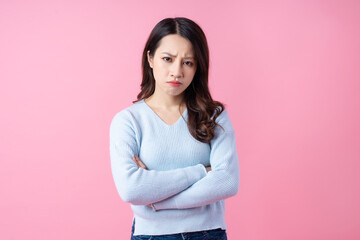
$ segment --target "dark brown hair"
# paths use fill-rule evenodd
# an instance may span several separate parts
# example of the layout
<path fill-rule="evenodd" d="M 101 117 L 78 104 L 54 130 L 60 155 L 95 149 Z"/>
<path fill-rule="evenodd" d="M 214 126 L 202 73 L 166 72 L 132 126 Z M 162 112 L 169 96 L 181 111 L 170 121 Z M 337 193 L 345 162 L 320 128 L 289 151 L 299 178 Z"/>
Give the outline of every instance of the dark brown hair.
<path fill-rule="evenodd" d="M 137 99 L 134 103 L 151 96 L 155 90 L 155 81 L 152 70 L 147 59 L 147 53 L 148 49 L 152 58 L 159 45 L 161 39 L 165 36 L 171 34 L 177 34 L 185 38 L 191 42 L 195 53 L 195 58 L 197 62 L 197 70 L 191 83 L 184 92 L 184 100 L 187 106 L 188 118 L 187 124 L 189 131 L 194 138 L 208 144 L 215 135 L 214 130 L 216 126 L 221 126 L 216 122 L 216 118 L 222 113 L 225 108 L 222 102 L 214 101 L 211 96 L 208 85 L 209 51 L 207 41 L 204 33 L 198 25 L 190 19 L 179 17 L 177 18 L 168 18 L 164 19 L 157 24 L 151 32 L 144 49 L 142 57 L 142 75 L 141 92 L 138 94 Z"/>

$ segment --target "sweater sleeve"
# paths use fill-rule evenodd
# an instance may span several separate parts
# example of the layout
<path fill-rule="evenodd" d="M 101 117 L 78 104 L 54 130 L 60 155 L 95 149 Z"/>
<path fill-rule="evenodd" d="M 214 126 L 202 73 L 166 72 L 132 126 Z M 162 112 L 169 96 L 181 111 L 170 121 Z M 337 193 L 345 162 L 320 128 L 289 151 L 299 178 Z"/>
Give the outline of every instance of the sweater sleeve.
<path fill-rule="evenodd" d="M 229 117 L 225 110 L 218 118 L 218 123 L 225 129 L 222 129 L 217 126 L 215 130 L 215 137 L 210 141 L 211 150 L 210 157 L 211 171 L 203 178 L 195 183 L 190 187 L 176 195 L 162 201 L 158 202 L 152 204 L 153 210 L 172 209 L 183 209 L 203 206 L 234 196 L 238 192 L 239 184 L 239 170 L 238 157 L 236 147 L 235 133 Z"/>
<path fill-rule="evenodd" d="M 134 155 L 138 155 L 139 151 L 137 140 L 141 135 L 136 126 L 136 123 L 130 112 L 123 110 L 113 117 L 110 127 L 110 154 L 112 175 L 118 192 L 123 201 L 136 205 L 145 205 L 163 200 L 172 196 L 184 190 L 197 181 L 206 176 L 206 170 L 204 166 L 200 164 L 193 166 L 165 171 L 147 170 L 142 168 L 138 168 L 136 164 L 132 159 Z"/>

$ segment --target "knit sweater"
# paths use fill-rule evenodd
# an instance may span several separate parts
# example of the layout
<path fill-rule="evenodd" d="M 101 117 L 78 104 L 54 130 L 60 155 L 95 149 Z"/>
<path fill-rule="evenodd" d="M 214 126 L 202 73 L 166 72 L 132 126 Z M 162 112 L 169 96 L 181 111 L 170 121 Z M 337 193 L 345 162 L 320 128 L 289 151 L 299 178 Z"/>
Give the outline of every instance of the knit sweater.
<path fill-rule="evenodd" d="M 239 168 L 234 129 L 226 109 L 221 113 L 216 120 L 223 128 L 216 126 L 215 131 L 215 136 L 210 143 L 204 143 L 197 140 L 190 134 L 187 125 L 187 108 L 175 124 L 168 125 L 142 100 L 117 113 L 113 118 L 110 127 L 110 148 L 111 168 L 116 188 L 122 200 L 131 204 L 135 220 L 135 230 L 134 235 L 159 235 L 208 230 L 218 228 L 227 229 L 225 221 L 225 199 L 235 195 L 238 191 L 239 183 Z M 138 156 L 148 169 L 139 168 L 132 159 L 134 155 Z M 211 171 L 207 172 L 205 166 L 211 166 Z M 152 204 L 153 208 L 147 205 Z"/>

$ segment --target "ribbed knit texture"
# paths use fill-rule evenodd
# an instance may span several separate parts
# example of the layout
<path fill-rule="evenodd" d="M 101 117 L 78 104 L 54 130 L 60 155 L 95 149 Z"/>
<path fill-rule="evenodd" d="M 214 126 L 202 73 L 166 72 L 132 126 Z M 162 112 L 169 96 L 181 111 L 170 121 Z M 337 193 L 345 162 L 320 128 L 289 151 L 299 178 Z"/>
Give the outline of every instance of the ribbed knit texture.
<path fill-rule="evenodd" d="M 119 194 L 123 201 L 130 203 L 134 213 L 135 223 L 135 230 L 134 235 L 159 235 L 208 230 L 218 228 L 226 229 L 225 216 L 225 204 L 224 199 L 233 196 L 238 192 L 239 182 L 239 168 L 234 129 L 226 110 L 222 112 L 217 121 L 224 129 L 216 127 L 215 136 L 209 144 L 203 143 L 195 139 L 190 133 L 186 124 L 187 116 L 187 109 L 175 124 L 171 125 L 167 124 L 142 100 L 116 114 L 112 120 L 110 128 L 110 145 L 111 167 L 115 184 Z M 148 169 L 138 168 L 136 164 L 132 159 L 134 155 L 138 156 Z M 205 166 L 211 166 L 212 170 L 206 174 Z M 152 203 L 153 208 L 146 205 Z"/>

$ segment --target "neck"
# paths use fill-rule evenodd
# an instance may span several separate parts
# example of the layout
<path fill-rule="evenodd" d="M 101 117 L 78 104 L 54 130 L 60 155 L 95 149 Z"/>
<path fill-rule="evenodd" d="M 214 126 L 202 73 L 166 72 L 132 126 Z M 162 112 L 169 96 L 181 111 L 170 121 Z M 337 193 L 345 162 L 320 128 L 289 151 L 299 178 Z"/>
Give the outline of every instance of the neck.
<path fill-rule="evenodd" d="M 165 110 L 179 109 L 180 106 L 184 106 L 185 103 L 183 102 L 184 98 L 184 96 L 183 94 L 176 96 L 164 95 L 156 94 L 156 90 L 153 95 L 152 95 L 148 98 L 146 100 L 147 103 L 151 103 L 152 105 Z"/>

